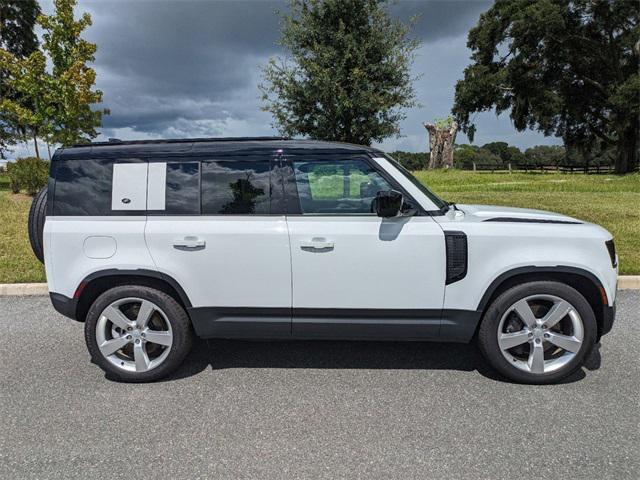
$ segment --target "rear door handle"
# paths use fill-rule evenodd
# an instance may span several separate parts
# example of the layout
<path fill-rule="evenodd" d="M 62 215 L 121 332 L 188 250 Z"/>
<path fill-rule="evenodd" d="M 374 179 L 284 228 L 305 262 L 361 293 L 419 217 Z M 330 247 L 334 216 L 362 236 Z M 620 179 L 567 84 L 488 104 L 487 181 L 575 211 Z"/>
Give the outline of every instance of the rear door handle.
<path fill-rule="evenodd" d="M 173 246 L 175 249 L 185 251 L 193 251 L 205 249 L 206 245 L 206 241 L 194 236 L 188 236 L 183 239 L 173 241 Z"/>
<path fill-rule="evenodd" d="M 300 242 L 300 247 L 304 250 L 329 250 L 334 248 L 334 242 L 327 240 L 323 238 L 313 238 L 308 241 L 304 241 Z"/>

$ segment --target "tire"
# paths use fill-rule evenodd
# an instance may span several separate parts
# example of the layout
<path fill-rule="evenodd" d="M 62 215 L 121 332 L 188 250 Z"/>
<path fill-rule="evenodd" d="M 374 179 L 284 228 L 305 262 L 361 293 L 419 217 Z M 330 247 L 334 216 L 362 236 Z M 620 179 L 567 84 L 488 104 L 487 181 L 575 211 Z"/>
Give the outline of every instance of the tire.
<path fill-rule="evenodd" d="M 45 263 L 44 262 L 43 232 L 46 216 L 46 207 L 47 203 L 48 187 L 44 186 L 34 197 L 30 208 L 28 220 L 28 230 L 31 247 L 34 254 L 41 263 Z"/>
<path fill-rule="evenodd" d="M 568 285 L 553 281 L 536 281 L 515 286 L 502 293 L 488 308 L 482 320 L 477 338 L 480 351 L 491 366 L 505 377 L 519 383 L 536 384 L 547 384 L 554 383 L 572 374 L 581 367 L 585 358 L 596 342 L 597 325 L 594 313 L 588 301 L 576 290 Z"/>
<path fill-rule="evenodd" d="M 125 382 L 150 382 L 166 377 L 179 367 L 191 349 L 193 341 L 193 334 L 190 320 L 186 312 L 175 299 L 163 292 L 148 287 L 136 286 L 120 286 L 108 290 L 97 298 L 90 308 L 85 321 L 85 340 L 92 360 L 112 378 Z M 142 315 L 147 318 L 146 323 L 141 320 L 140 313 L 152 311 L 149 315 Z M 144 323 L 146 328 L 138 328 Z M 122 347 L 109 353 L 115 348 Z"/>

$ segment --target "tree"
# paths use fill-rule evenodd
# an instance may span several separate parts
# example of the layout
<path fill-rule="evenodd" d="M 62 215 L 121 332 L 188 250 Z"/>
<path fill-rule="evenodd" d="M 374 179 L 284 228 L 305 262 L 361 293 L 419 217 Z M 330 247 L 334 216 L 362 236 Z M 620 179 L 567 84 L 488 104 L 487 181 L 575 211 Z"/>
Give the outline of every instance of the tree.
<path fill-rule="evenodd" d="M 524 154 L 516 147 L 510 146 L 505 142 L 491 142 L 484 145 L 482 148 L 488 150 L 501 159 L 503 165 L 511 164 L 514 166 L 524 162 L 525 158 Z"/>
<path fill-rule="evenodd" d="M 24 134 L 28 133 L 33 137 L 36 157 L 40 159 L 37 139 L 39 135 L 46 137 L 51 133 L 51 124 L 50 115 L 52 111 L 52 80 L 45 70 L 46 60 L 40 51 L 36 51 L 24 59 L 19 59 L 4 50 L 0 50 L 0 68 L 8 73 L 6 81 L 14 96 L 0 99 L 0 116 L 6 118 L 8 123 L 16 131 Z"/>
<path fill-rule="evenodd" d="M 555 145 L 547 146 L 549 145 L 536 145 L 538 146 L 531 147 L 525 150 L 525 156 L 527 160 L 527 163 L 537 165 L 560 165 L 566 162 L 566 151 L 563 146 Z"/>
<path fill-rule="evenodd" d="M 88 42 L 81 37 L 82 32 L 91 24 L 91 16 L 85 12 L 79 20 L 75 21 L 73 11 L 77 0 L 54 0 L 55 14 L 51 16 L 40 15 L 39 22 L 44 30 L 43 39 L 43 48 L 52 62 L 53 87 L 55 92 L 54 111 L 52 115 L 52 126 L 51 141 L 65 145 L 84 142 L 97 136 L 96 128 L 101 127 L 102 114 L 109 114 L 108 110 L 92 110 L 91 105 L 102 102 L 102 91 L 92 90 L 96 79 L 96 72 L 86 64 L 95 60 L 96 45 Z"/>
<path fill-rule="evenodd" d="M 391 157 L 401 164 L 405 168 L 412 171 L 419 170 L 423 170 L 427 167 L 429 159 L 429 155 L 427 153 L 419 152 L 418 153 L 414 152 L 395 151 L 391 153 Z"/>
<path fill-rule="evenodd" d="M 517 130 L 535 128 L 547 135 L 561 136 L 567 145 L 591 147 L 597 142 L 617 146 L 616 172 L 623 173 L 633 170 L 638 163 L 640 99 L 640 78 L 638 71 L 640 36 L 640 9 L 637 3 L 625 0 L 499 0 L 481 16 L 478 25 L 468 33 L 468 47 L 473 51 L 472 64 L 465 69 L 464 78 L 457 83 L 453 113 L 471 139 L 476 129 L 470 114 L 495 108 L 498 114 L 508 110 Z"/>
<path fill-rule="evenodd" d="M 274 124 L 281 133 L 288 136 L 303 135 L 318 139 L 352 142 L 368 145 L 388 137 L 399 135 L 399 122 L 406 117 L 402 109 L 416 105 L 410 70 L 410 65 L 419 42 L 408 38 L 410 27 L 390 18 L 384 0 L 290 0 L 290 14 L 282 17 L 281 45 L 290 53 L 287 59 L 272 58 L 263 70 L 263 82 L 260 86 L 265 104 L 263 108 L 274 116 Z"/>
<path fill-rule="evenodd" d="M 93 111 L 90 106 L 102 101 L 102 92 L 93 89 L 95 81 L 95 71 L 86 64 L 94 60 L 96 46 L 81 38 L 81 33 L 91 22 L 90 16 L 86 13 L 77 22 L 72 15 L 76 0 L 54 0 L 55 12 L 52 16 L 39 15 L 38 22 L 44 31 L 42 50 L 36 50 L 24 59 L 5 49 L 0 49 L 0 70 L 8 73 L 4 82 L 16 93 L 16 98 L 0 98 L 0 114 L 29 131 L 35 142 L 37 156 L 37 137 L 45 138 L 49 143 L 73 144 L 86 141 L 97 136 L 96 127 L 100 126 L 102 114 L 109 111 Z M 51 72 L 47 71 L 47 59 L 51 65 Z"/>
<path fill-rule="evenodd" d="M 17 58 L 24 59 L 36 50 L 38 46 L 38 39 L 34 32 L 34 27 L 40 11 L 38 3 L 34 0 L 0 0 L 0 49 L 8 52 Z M 7 151 L 11 145 L 15 144 L 20 137 L 24 137 L 25 133 L 24 127 L 18 124 L 15 119 L 0 111 L 0 158 L 4 159 Z M 16 92 L 9 88 L 8 77 L 8 72 L 0 67 L 0 99 L 10 98 L 16 101 L 21 100 Z"/>
<path fill-rule="evenodd" d="M 454 161 L 453 152 L 458 128 L 458 124 L 451 116 L 446 119 L 436 119 L 434 123 L 424 123 L 423 126 L 427 129 L 429 137 L 430 154 L 430 158 L 428 166 L 429 169 L 440 168 L 444 167 L 449 168 L 454 166 Z"/>
<path fill-rule="evenodd" d="M 456 145 L 454 151 L 454 165 L 456 168 L 467 169 L 472 169 L 474 163 L 477 165 L 494 165 L 497 167 L 501 166 L 502 162 L 500 157 L 487 149 L 476 146 L 465 144 Z"/>

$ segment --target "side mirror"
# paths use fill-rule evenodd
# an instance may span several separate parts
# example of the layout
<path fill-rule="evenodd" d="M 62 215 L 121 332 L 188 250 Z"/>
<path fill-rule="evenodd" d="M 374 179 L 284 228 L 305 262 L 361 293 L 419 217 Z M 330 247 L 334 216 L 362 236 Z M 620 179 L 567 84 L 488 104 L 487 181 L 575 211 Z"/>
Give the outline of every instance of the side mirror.
<path fill-rule="evenodd" d="M 395 217 L 400 215 L 403 203 L 403 195 L 399 192 L 392 190 L 388 191 L 381 191 L 377 193 L 375 200 L 375 210 L 378 217 L 388 218 Z"/>

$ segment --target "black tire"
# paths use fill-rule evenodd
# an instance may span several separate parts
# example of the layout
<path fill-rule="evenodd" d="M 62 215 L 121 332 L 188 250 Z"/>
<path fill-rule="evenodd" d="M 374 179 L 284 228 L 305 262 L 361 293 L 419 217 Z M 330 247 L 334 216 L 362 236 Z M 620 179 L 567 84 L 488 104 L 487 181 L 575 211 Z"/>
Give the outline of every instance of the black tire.
<path fill-rule="evenodd" d="M 482 320 L 478 333 L 477 340 L 481 352 L 490 365 L 505 377 L 519 383 L 534 384 L 548 384 L 557 382 L 573 373 L 581 367 L 585 358 L 594 346 L 597 334 L 597 324 L 593 310 L 587 300 L 575 289 L 565 284 L 552 281 L 536 281 L 515 286 L 507 290 L 494 300 L 487 310 Z M 553 295 L 569 302 L 581 317 L 584 331 L 584 335 L 581 347 L 570 361 L 557 370 L 547 373 L 533 373 L 522 370 L 511 364 L 503 354 L 498 343 L 498 327 L 503 316 L 511 306 L 520 300 L 533 295 Z"/>
<path fill-rule="evenodd" d="M 124 382 L 152 382 L 168 376 L 179 367 L 192 348 L 193 340 L 193 333 L 191 323 L 187 314 L 180 304 L 173 298 L 165 293 L 152 288 L 139 286 L 119 286 L 108 290 L 97 298 L 90 308 L 86 318 L 85 327 L 85 340 L 92 360 L 112 378 Z M 171 327 L 173 339 L 168 356 L 161 364 L 154 368 L 145 372 L 126 372 L 113 365 L 100 351 L 96 337 L 97 323 L 103 311 L 114 302 L 129 297 L 134 297 L 150 301 L 162 309 Z"/>
<path fill-rule="evenodd" d="M 43 232 L 46 216 L 48 187 L 44 186 L 34 197 L 30 208 L 28 220 L 28 230 L 30 242 L 33 252 L 37 259 L 42 263 L 44 262 Z"/>

